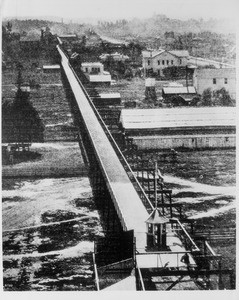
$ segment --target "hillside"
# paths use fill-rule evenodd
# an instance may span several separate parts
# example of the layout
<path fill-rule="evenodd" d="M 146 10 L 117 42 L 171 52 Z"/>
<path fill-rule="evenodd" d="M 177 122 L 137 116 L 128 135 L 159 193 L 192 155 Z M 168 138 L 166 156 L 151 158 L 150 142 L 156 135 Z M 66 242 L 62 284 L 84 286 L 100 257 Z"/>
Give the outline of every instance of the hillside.
<path fill-rule="evenodd" d="M 204 31 L 209 31 L 221 34 L 235 33 L 235 24 L 230 20 L 218 20 L 214 19 L 204 20 L 202 18 L 197 20 L 195 19 L 184 20 L 172 19 L 164 15 L 156 15 L 152 17 L 147 19 L 134 19 L 130 21 L 125 20 L 121 20 L 114 22 L 98 22 L 98 29 L 108 34 L 113 33 L 117 36 L 127 36 L 129 35 L 145 37 L 153 36 L 155 37 L 162 36 L 165 32 L 169 31 L 173 31 L 180 34 L 188 32 L 197 33 Z"/>

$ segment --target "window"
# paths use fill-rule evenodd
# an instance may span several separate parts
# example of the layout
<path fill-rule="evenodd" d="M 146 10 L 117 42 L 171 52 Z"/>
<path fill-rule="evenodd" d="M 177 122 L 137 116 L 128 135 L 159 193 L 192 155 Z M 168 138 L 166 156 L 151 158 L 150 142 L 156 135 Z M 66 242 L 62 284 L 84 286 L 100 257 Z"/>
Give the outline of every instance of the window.
<path fill-rule="evenodd" d="M 160 60 L 158 60 L 158 65 L 160 65 Z"/>
<path fill-rule="evenodd" d="M 167 66 L 169 64 L 169 60 L 167 60 Z"/>
<path fill-rule="evenodd" d="M 162 64 L 164 65 L 164 60 L 162 60 Z"/>
<path fill-rule="evenodd" d="M 179 59 L 179 64 L 182 64 L 182 59 Z"/>
<path fill-rule="evenodd" d="M 213 84 L 216 84 L 216 78 L 213 78 Z"/>
<path fill-rule="evenodd" d="M 224 78 L 224 84 L 228 84 L 228 79 L 226 78 Z"/>
<path fill-rule="evenodd" d="M 148 65 L 150 65 L 150 60 L 148 60 Z"/>
<path fill-rule="evenodd" d="M 173 59 L 172 61 L 171 59 L 171 65 L 175 64 L 174 63 Z"/>
<path fill-rule="evenodd" d="M 88 73 L 88 68 L 86 66 L 85 71 L 86 72 Z"/>

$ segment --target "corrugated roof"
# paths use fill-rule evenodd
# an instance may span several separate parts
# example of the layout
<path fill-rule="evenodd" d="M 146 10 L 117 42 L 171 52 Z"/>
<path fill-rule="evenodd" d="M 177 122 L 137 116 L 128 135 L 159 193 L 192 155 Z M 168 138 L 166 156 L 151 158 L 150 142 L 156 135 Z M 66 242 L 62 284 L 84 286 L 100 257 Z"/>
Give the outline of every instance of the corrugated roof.
<path fill-rule="evenodd" d="M 111 99 L 112 98 L 120 98 L 121 97 L 120 93 L 101 93 L 99 94 L 101 98 L 107 98 Z"/>
<path fill-rule="evenodd" d="M 223 126 L 236 126 L 236 109 L 232 107 L 201 107 L 193 108 L 176 108 L 154 109 L 122 109 L 121 114 L 120 120 L 124 129 L 128 130 L 132 129 L 149 129 L 172 128 L 192 127 Z"/>
<path fill-rule="evenodd" d="M 98 66 L 100 67 L 104 65 L 103 64 L 99 62 L 86 62 L 81 64 L 82 67 L 86 67 L 93 66 L 94 67 L 95 66 L 99 67 Z"/>
<path fill-rule="evenodd" d="M 60 65 L 56 64 L 57 65 L 43 65 L 43 69 L 60 69 Z"/>
<path fill-rule="evenodd" d="M 194 87 L 192 86 L 187 87 L 183 87 L 177 86 L 179 87 L 163 87 L 162 91 L 166 94 L 196 94 L 196 91 Z"/>

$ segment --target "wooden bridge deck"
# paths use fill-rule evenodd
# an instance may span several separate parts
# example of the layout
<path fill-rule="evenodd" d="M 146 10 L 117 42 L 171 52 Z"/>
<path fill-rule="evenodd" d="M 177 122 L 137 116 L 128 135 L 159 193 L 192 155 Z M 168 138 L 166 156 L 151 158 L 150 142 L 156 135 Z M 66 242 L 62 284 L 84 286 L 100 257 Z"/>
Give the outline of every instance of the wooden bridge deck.
<path fill-rule="evenodd" d="M 145 222 L 148 217 L 148 213 L 145 208 L 140 198 L 128 176 L 117 155 L 103 129 L 99 122 L 85 91 L 83 86 L 77 79 L 72 68 L 70 66 L 67 58 L 59 46 L 57 47 L 62 59 L 62 65 L 76 100 L 84 122 L 95 150 L 96 157 L 100 163 L 101 169 L 114 202 L 114 205 L 124 230 L 133 230 L 136 238 L 136 247 L 145 248 L 146 244 L 146 226 Z"/>

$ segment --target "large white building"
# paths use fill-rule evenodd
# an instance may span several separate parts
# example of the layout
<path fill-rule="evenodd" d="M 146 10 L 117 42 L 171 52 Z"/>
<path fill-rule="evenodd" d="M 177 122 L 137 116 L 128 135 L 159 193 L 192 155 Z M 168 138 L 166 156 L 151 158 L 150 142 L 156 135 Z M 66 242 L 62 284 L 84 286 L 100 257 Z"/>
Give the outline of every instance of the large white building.
<path fill-rule="evenodd" d="M 104 67 L 102 63 L 98 62 L 85 62 L 87 63 L 82 63 L 81 68 L 84 73 L 90 82 L 95 83 L 104 83 L 111 84 L 111 76 L 109 72 L 105 71 L 104 72 Z"/>
<path fill-rule="evenodd" d="M 194 73 L 193 80 L 193 84 L 198 94 L 202 94 L 205 89 L 209 88 L 213 91 L 223 88 L 225 88 L 229 93 L 232 99 L 236 99 L 236 70 L 235 68 L 231 68 L 211 69 L 208 68 L 204 69 L 196 69 Z"/>
<path fill-rule="evenodd" d="M 159 76 L 163 75 L 163 69 L 174 66 L 186 66 L 188 62 L 189 53 L 185 50 L 178 50 L 168 51 L 161 49 L 157 51 L 142 51 L 143 59 L 143 67 L 146 73 L 147 73 L 148 70 L 152 69 L 154 73 L 158 74 Z"/>
<path fill-rule="evenodd" d="M 126 136 L 132 139 L 133 143 L 141 150 L 150 149 L 160 149 L 183 148 L 197 149 L 210 148 L 222 148 L 235 147 L 236 143 L 236 111 L 234 107 L 193 107 L 187 108 L 182 108 L 148 109 L 122 109 L 120 119 L 122 129 Z"/>

